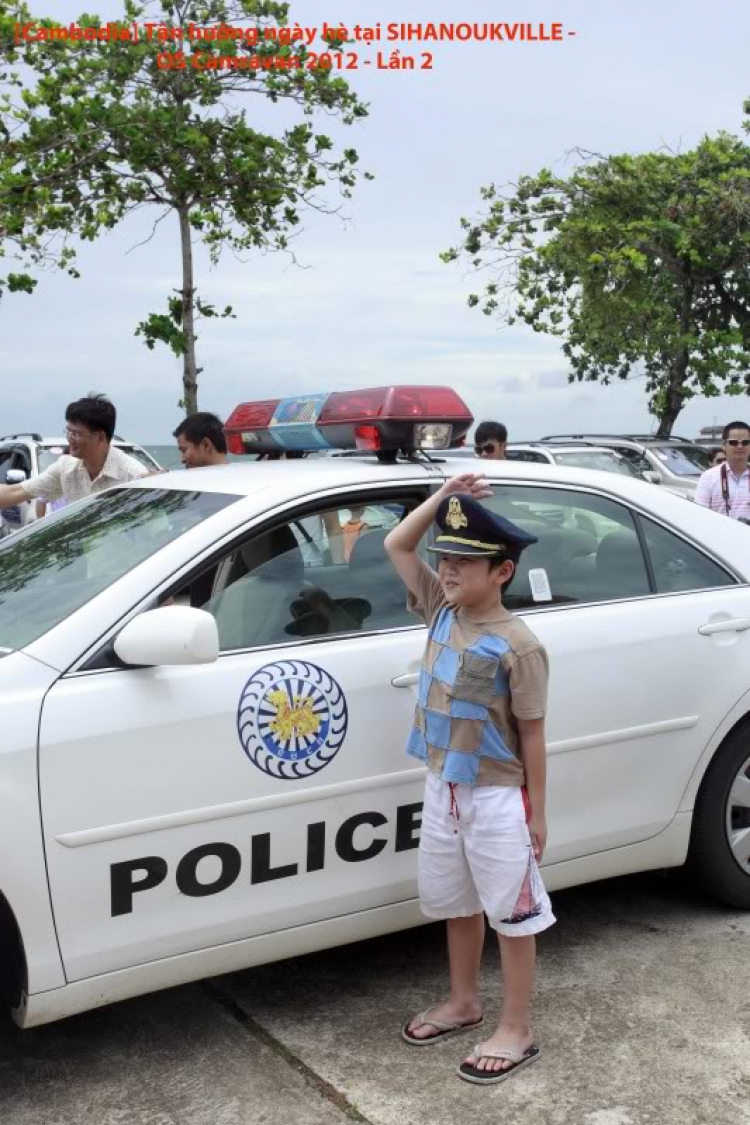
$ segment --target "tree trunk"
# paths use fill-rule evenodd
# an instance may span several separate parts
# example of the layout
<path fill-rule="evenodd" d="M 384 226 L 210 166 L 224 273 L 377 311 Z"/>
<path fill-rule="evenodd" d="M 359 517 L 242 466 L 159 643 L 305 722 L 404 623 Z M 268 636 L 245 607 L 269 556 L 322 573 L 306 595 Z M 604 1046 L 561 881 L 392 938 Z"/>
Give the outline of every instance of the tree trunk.
<path fill-rule="evenodd" d="M 659 415 L 659 425 L 655 437 L 662 438 L 669 437 L 678 416 L 683 406 L 682 389 L 688 364 L 688 357 L 687 348 L 682 348 L 672 362 L 666 393 L 665 404 Z"/>
<path fill-rule="evenodd" d="M 194 320 L 194 306 L 195 290 L 193 282 L 193 265 L 191 233 L 187 206 L 183 205 L 179 208 L 182 266 L 182 327 L 185 337 L 186 345 L 183 361 L 183 405 L 187 416 L 198 410 L 197 393 L 197 380 L 198 370 L 196 364 Z"/>
<path fill-rule="evenodd" d="M 668 365 L 669 372 L 663 408 L 659 412 L 659 424 L 656 435 L 659 438 L 669 437 L 678 416 L 684 404 L 683 389 L 689 366 L 689 349 L 687 343 L 681 343 Z M 683 290 L 680 314 L 680 339 L 686 340 L 692 325 L 692 308 L 693 294 L 692 285 L 685 281 Z"/>

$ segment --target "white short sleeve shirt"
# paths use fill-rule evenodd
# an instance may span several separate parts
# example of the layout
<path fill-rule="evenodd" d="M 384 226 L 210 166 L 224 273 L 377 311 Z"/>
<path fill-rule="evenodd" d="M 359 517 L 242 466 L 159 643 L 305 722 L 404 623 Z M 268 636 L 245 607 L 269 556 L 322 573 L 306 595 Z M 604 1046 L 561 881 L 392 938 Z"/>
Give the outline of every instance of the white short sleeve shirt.
<path fill-rule="evenodd" d="M 25 482 L 22 486 L 29 500 L 43 497 L 50 501 L 62 498 L 70 502 L 78 500 L 112 487 L 147 475 L 148 471 L 140 462 L 114 446 L 110 446 L 109 452 L 101 471 L 93 480 L 82 461 L 71 455 L 61 455 L 49 469 Z"/>

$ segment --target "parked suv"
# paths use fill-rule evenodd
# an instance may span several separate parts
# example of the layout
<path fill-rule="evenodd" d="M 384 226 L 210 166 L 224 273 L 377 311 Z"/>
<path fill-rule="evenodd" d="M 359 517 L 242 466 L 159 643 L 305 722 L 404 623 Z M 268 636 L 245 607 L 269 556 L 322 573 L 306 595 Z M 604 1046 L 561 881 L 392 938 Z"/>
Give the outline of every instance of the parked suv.
<path fill-rule="evenodd" d="M 578 441 L 583 442 L 594 442 L 598 445 L 615 450 L 631 464 L 639 474 L 674 493 L 693 500 L 699 477 L 710 465 L 710 456 L 708 451 L 691 440 L 676 436 L 661 438 L 645 435 L 627 435 L 582 433 L 573 434 L 547 435 L 542 442 Z"/>
<path fill-rule="evenodd" d="M 36 432 L 11 434 L 0 437 L 0 483 L 18 483 L 43 472 L 53 464 L 59 456 L 70 452 L 65 438 L 44 438 Z M 14 507 L 4 509 L 0 516 L 0 536 L 22 527 L 36 519 L 36 507 L 34 502 L 26 502 Z M 146 450 L 115 435 L 113 444 L 140 462 L 149 470 L 158 470 L 162 467 Z M 14 473 L 9 481 L 8 472 Z"/>

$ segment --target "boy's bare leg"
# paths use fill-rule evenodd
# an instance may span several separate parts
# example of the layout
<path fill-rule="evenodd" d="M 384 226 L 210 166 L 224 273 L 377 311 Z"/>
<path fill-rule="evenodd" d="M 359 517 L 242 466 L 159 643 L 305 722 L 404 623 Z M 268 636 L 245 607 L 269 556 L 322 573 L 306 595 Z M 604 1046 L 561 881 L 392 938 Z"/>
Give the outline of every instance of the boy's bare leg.
<path fill-rule="evenodd" d="M 461 917 L 448 920 L 447 929 L 450 972 L 450 994 L 448 999 L 430 1010 L 430 1016 L 448 1023 L 472 1023 L 481 1017 L 481 1007 L 478 994 L 478 979 L 485 929 L 484 914 L 477 914 L 467 917 Z M 434 1037 L 436 1029 L 428 1024 L 416 1030 L 411 1025 L 417 1022 L 415 1018 L 409 1026 L 410 1033 L 416 1038 L 427 1038 Z"/>
<path fill-rule="evenodd" d="M 513 1049 L 523 1052 L 533 1043 L 531 1024 L 530 1005 L 534 976 L 536 953 L 536 940 L 534 935 L 519 937 L 499 936 L 503 986 L 503 1003 L 500 1022 L 496 1031 L 489 1039 L 482 1041 L 487 1050 Z M 513 1065 L 509 1060 L 486 1059 L 476 1064 L 478 1069 L 498 1071 L 509 1068 Z M 473 1055 L 466 1060 L 475 1063 Z"/>

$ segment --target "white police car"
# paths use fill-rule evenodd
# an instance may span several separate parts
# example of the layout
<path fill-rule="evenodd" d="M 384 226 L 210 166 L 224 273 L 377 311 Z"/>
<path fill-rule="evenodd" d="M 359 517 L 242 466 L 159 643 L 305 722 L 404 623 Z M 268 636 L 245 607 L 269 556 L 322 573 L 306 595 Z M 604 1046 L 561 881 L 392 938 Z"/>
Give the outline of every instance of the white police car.
<path fill-rule="evenodd" d="M 367 456 L 233 465 L 150 477 L 71 506 L 0 544 L 0 690 L 3 738 L 0 748 L 0 962 L 16 1021 L 30 1026 L 136 994 L 418 924 L 415 877 L 423 773 L 404 753 L 425 636 L 382 549 L 386 530 L 458 468 L 435 454 L 389 462 Z M 645 869 L 690 864 L 701 881 L 725 903 L 750 908 L 750 530 L 627 476 L 543 465 L 488 461 L 481 466 L 495 489 L 490 505 L 537 535 L 506 597 L 548 647 L 551 660 L 549 715 L 549 837 L 544 876 L 550 889 Z M 390 455 L 394 449 L 456 443 L 472 418 L 452 390 L 392 387 L 384 391 L 244 406 L 229 421 L 232 450 L 358 442 Z M 344 552 L 343 524 L 357 528 Z"/>

